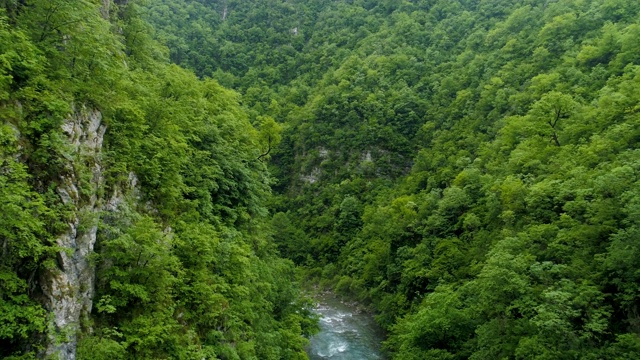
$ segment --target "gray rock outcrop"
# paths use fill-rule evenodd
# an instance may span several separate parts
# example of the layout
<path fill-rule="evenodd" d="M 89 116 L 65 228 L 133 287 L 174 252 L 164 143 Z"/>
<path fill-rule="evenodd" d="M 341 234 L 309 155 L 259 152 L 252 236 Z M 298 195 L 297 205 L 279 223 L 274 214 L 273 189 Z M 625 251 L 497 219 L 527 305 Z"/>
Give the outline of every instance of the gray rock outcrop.
<path fill-rule="evenodd" d="M 58 264 L 56 268 L 47 270 L 41 277 L 41 282 L 47 309 L 51 312 L 52 320 L 49 331 L 45 356 L 62 359 L 75 359 L 77 343 L 77 334 L 83 322 L 91 312 L 94 287 L 94 270 L 89 258 L 94 248 L 102 200 L 98 195 L 104 181 L 101 159 L 102 146 L 106 127 L 102 123 L 102 115 L 99 111 L 87 109 L 83 107 L 69 116 L 63 124 L 63 132 L 67 136 L 68 146 L 64 156 L 66 160 L 64 173 L 59 175 L 59 182 L 56 189 L 63 203 L 72 209 L 73 215 L 68 224 L 68 230 L 55 240 L 60 249 L 57 255 Z"/>

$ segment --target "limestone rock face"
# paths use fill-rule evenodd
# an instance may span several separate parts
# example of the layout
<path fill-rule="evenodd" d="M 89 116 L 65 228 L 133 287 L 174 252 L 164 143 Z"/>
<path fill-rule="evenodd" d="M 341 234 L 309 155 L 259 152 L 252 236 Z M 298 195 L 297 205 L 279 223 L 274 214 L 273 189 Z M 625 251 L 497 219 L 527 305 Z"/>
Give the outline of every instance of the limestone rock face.
<path fill-rule="evenodd" d="M 82 108 L 71 114 L 63 124 L 63 129 L 68 141 L 65 170 L 59 177 L 59 182 L 56 189 L 62 201 L 73 209 L 74 215 L 68 225 L 68 230 L 57 239 L 57 244 L 61 249 L 57 256 L 58 267 L 43 274 L 41 280 L 42 288 L 45 298 L 45 305 L 52 314 L 52 322 L 49 332 L 48 345 L 44 355 L 56 357 L 60 359 L 75 359 L 78 332 L 84 319 L 90 314 L 94 289 L 94 270 L 89 260 L 95 244 L 98 220 L 102 205 L 99 193 L 104 181 L 101 159 L 102 144 L 106 128 L 102 123 L 102 115 L 99 111 Z"/>

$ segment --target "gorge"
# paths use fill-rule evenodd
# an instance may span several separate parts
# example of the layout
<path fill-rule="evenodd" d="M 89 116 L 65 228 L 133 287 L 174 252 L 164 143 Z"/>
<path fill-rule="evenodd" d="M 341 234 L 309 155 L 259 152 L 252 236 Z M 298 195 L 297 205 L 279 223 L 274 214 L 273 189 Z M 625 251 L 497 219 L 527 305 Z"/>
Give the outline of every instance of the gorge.
<path fill-rule="evenodd" d="M 0 359 L 302 359 L 343 355 L 411 360 L 514 359 L 640 359 L 640 222 L 640 1 L 623 0 L 0 0 Z M 367 331 L 374 327 L 346 320 L 369 318 L 336 302 L 317 309 L 302 288 L 315 285 L 369 308 L 384 338 Z M 370 338 L 366 346 L 349 341 Z"/>

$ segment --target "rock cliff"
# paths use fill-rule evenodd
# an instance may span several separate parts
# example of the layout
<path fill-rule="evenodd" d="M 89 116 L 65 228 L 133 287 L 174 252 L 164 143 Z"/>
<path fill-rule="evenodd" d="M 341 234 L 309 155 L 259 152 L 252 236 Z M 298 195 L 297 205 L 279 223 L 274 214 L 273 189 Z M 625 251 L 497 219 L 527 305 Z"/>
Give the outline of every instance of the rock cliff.
<path fill-rule="evenodd" d="M 60 247 L 57 256 L 58 264 L 57 268 L 47 270 L 41 277 L 42 290 L 45 296 L 45 305 L 51 313 L 52 319 L 48 334 L 49 339 L 45 354 L 63 359 L 75 359 L 77 333 L 83 322 L 91 312 L 94 287 L 94 271 L 89 258 L 95 245 L 98 221 L 103 201 L 99 194 L 104 181 L 101 159 L 102 145 L 106 128 L 102 121 L 102 115 L 99 111 L 83 108 L 77 110 L 66 119 L 63 125 L 63 130 L 68 142 L 65 171 L 59 175 L 59 182 L 56 189 L 63 203 L 72 209 L 73 215 L 68 224 L 68 230 L 57 238 L 56 245 Z"/>

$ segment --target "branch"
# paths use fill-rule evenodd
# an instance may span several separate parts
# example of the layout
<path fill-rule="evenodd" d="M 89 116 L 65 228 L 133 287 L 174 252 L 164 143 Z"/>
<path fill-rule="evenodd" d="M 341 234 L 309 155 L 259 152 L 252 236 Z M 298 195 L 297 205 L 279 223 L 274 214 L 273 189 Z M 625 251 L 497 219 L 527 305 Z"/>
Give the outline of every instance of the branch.
<path fill-rule="evenodd" d="M 557 108 L 555 112 L 555 119 L 552 121 L 548 121 L 548 123 L 551 127 L 553 131 L 552 132 L 552 140 L 554 141 L 555 145 L 559 147 L 560 145 L 556 131 L 556 127 L 558 123 L 558 121 L 562 118 L 564 114 L 562 114 L 562 108 Z"/>
<path fill-rule="evenodd" d="M 271 150 L 271 135 L 269 135 L 268 138 L 268 148 L 266 152 L 260 155 L 257 159 L 257 160 L 261 160 L 261 159 L 269 154 Z"/>
<path fill-rule="evenodd" d="M 560 147 L 561 145 L 558 139 L 557 133 L 554 131 L 552 135 L 552 139 L 554 142 L 556 146 Z"/>
<path fill-rule="evenodd" d="M 555 112 L 555 118 L 553 122 L 549 121 L 548 123 L 554 130 L 559 120 L 562 116 L 562 110 L 561 108 L 557 108 Z"/>

